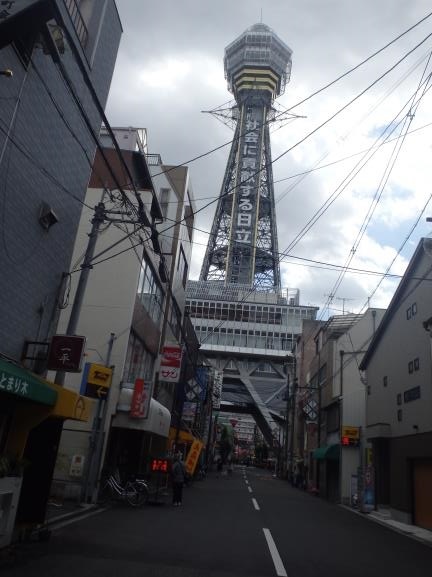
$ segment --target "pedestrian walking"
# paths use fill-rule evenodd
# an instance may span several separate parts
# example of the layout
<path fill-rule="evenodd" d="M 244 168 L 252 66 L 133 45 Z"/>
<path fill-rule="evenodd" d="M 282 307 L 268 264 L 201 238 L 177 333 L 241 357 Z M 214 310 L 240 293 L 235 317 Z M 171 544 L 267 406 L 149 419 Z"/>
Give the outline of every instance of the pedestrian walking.
<path fill-rule="evenodd" d="M 174 457 L 171 474 L 172 476 L 173 498 L 173 506 L 180 506 L 182 503 L 182 499 L 183 487 L 185 482 L 186 474 L 185 466 L 181 460 L 181 454 L 177 453 Z"/>

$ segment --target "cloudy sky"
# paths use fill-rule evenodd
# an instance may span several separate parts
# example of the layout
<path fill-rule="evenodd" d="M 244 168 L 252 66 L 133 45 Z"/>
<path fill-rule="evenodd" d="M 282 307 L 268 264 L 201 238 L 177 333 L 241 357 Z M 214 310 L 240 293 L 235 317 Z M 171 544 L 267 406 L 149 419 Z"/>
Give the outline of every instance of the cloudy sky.
<path fill-rule="evenodd" d="M 432 106 L 428 80 L 432 67 L 428 60 L 432 46 L 432 16 L 367 63 L 310 99 L 302 101 L 332 82 L 424 18 L 432 8 L 427 0 L 265 0 L 217 0 L 160 0 L 155 4 L 138 0 L 116 0 L 124 30 L 106 114 L 113 126 L 147 127 L 150 153 L 160 153 L 165 164 L 181 164 L 232 139 L 233 132 L 213 116 L 202 112 L 213 109 L 233 99 L 227 89 L 223 68 L 224 48 L 250 26 L 262 19 L 293 51 L 292 76 L 284 94 L 275 103 L 289 110 L 298 117 L 274 127 L 271 135 L 273 159 L 288 150 L 273 166 L 280 252 L 286 252 L 281 263 L 283 286 L 300 288 L 301 303 L 320 306 L 324 317 L 346 310 L 360 312 L 370 299 L 370 305 L 386 307 L 399 281 L 385 278 L 371 272 L 384 273 L 392 263 L 391 274 L 402 275 L 420 238 L 432 230 L 425 220 L 432 215 L 431 158 Z M 198 210 L 219 194 L 229 150 L 228 146 L 202 159 L 188 163 Z M 207 239 L 215 208 L 215 202 L 197 214 L 192 277 L 198 277 Z M 356 100 L 329 122 L 325 122 L 352 100 Z M 340 279 L 340 268 L 348 263 L 350 268 Z M 324 310 L 330 294 L 334 295 L 329 311 Z M 375 142 L 377 151 L 364 156 Z"/>

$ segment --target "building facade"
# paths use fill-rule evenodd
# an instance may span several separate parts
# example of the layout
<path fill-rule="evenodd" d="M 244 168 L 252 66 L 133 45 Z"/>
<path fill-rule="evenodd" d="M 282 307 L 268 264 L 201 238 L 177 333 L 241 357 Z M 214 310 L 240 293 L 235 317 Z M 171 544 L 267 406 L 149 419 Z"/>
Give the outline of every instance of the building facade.
<path fill-rule="evenodd" d="M 110 471 L 118 469 L 121 474 L 145 473 L 151 457 L 160 457 L 167 449 L 175 385 L 163 382 L 158 377 L 160 354 L 165 343 L 181 346 L 184 306 L 183 270 L 177 262 L 186 254 L 190 257 L 191 238 L 178 245 L 172 240 L 159 240 L 157 229 L 164 221 L 159 195 L 161 191 L 154 187 L 146 157 L 146 133 L 145 129 L 113 128 L 113 134 L 122 147 L 121 153 L 128 166 L 138 194 L 152 223 L 151 227 L 141 227 L 132 213 L 136 198 L 133 188 L 125 191 L 132 203 L 126 206 L 105 164 L 106 157 L 118 178 L 125 173 L 106 130 L 102 131 L 103 152 L 97 153 L 85 203 L 92 207 L 103 201 L 105 207 L 106 220 L 99 230 L 96 242 L 94 264 L 87 285 L 77 332 L 86 336 L 86 360 L 90 367 L 102 365 L 114 368 L 107 400 L 96 401 L 96 408 L 103 402 L 104 428 L 97 433 L 100 449 L 94 452 L 88 427 L 71 426 L 64 431 L 57 461 L 54 492 L 63 497 L 84 495 L 87 500 L 95 500 L 98 480 L 103 462 Z M 73 256 L 74 268 L 78 268 L 85 250 L 93 211 L 83 211 Z M 85 393 L 88 371 L 81 374 L 66 376 L 68 387 Z M 138 394 L 146 397 L 140 414 L 136 414 L 135 403 Z M 59 328 L 66 327 L 69 313 L 67 309 L 62 315 Z M 71 468 L 77 457 L 83 465 L 79 472 Z M 179 206 L 190 201 L 183 188 Z M 76 282 L 72 283 L 69 299 L 74 299 Z M 165 261 L 165 255 L 170 255 L 170 261 Z"/>
<path fill-rule="evenodd" d="M 84 3 L 73 0 L 4 2 L 0 17 L 0 70 L 7 72 L 0 77 L 0 161 L 2 240 L 0 244 L 1 291 L 0 312 L 0 345 L 1 379 L 7 379 L 8 385 L 0 387 L 0 454 L 2 458 L 24 459 L 28 464 L 23 473 L 17 518 L 20 523 L 32 524 L 44 521 L 59 435 L 65 419 L 88 419 L 90 410 L 85 399 L 44 379 L 49 342 L 56 329 L 76 233 L 82 209 L 96 145 L 91 133 L 100 129 L 122 30 L 114 0 L 96 0 Z M 78 416 L 75 410 L 78 402 L 81 408 Z"/>
<path fill-rule="evenodd" d="M 395 293 L 379 328 L 359 368 L 366 371 L 367 383 L 367 423 L 366 434 L 372 445 L 372 461 L 375 478 L 375 503 L 377 507 L 389 509 L 392 517 L 406 523 L 412 523 L 427 528 L 432 529 L 432 502 L 430 490 L 432 479 L 432 423 L 431 344 L 430 335 L 432 262 L 429 249 L 430 239 L 423 239 L 419 244 Z"/>

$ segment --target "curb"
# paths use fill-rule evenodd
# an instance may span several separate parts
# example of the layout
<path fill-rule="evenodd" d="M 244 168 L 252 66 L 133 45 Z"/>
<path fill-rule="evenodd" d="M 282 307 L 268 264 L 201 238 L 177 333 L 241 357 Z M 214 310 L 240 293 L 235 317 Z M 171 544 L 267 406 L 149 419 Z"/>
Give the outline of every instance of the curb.
<path fill-rule="evenodd" d="M 46 520 L 43 528 L 51 529 L 55 529 L 56 524 L 62 523 L 68 521 L 72 519 L 77 519 L 90 513 L 95 512 L 98 510 L 102 510 L 104 509 L 95 504 L 90 504 L 86 505 L 81 505 L 78 509 L 65 513 L 61 513 Z"/>
<path fill-rule="evenodd" d="M 338 504 L 342 508 L 358 515 L 370 521 L 372 521 L 395 532 L 399 534 L 417 541 L 422 544 L 432 548 L 432 531 L 430 539 L 426 539 L 415 533 L 417 527 L 413 525 L 407 525 L 407 529 L 400 528 L 382 519 L 378 518 L 372 514 L 368 513 L 363 513 L 348 506 Z M 413 529 L 409 528 L 413 527 Z M 424 529 L 418 528 L 422 530 Z"/>

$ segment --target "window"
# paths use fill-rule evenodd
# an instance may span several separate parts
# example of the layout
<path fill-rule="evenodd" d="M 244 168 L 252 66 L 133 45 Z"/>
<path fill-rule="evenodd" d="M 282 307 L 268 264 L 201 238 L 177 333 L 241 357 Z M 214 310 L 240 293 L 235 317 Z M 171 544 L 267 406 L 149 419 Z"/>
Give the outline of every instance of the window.
<path fill-rule="evenodd" d="M 367 387 L 367 394 L 370 395 L 371 395 L 371 387 L 369 384 Z"/>
<path fill-rule="evenodd" d="M 160 193 L 160 206 L 163 217 L 165 219 L 167 218 L 170 189 L 168 188 L 161 188 Z"/>
<path fill-rule="evenodd" d="M 387 387 L 388 385 L 388 380 L 387 376 L 384 376 L 383 379 L 383 387 Z"/>
<path fill-rule="evenodd" d="M 417 371 L 419 370 L 419 358 L 415 358 L 414 361 L 414 370 Z"/>
<path fill-rule="evenodd" d="M 408 321 L 410 319 L 417 314 L 417 305 L 418 304 L 414 303 L 406 310 L 406 317 Z"/>
<path fill-rule="evenodd" d="M 185 289 L 188 276 L 188 265 L 184 251 L 182 246 L 181 244 L 180 249 L 179 256 L 177 264 L 177 269 L 178 275 L 182 280 L 182 285 Z"/>
<path fill-rule="evenodd" d="M 398 409 L 397 414 L 397 419 L 400 423 L 402 421 L 403 415 L 402 409 Z"/>
<path fill-rule="evenodd" d="M 154 358 L 146 348 L 144 344 L 137 336 L 134 332 L 131 332 L 129 338 L 128 346 L 122 381 L 134 383 L 136 378 L 142 378 L 145 380 L 149 380 L 153 378 Z"/>
<path fill-rule="evenodd" d="M 137 292 L 137 296 L 150 316 L 157 325 L 159 323 L 162 313 L 162 307 L 164 296 L 164 294 L 157 280 L 154 272 L 148 261 L 144 257 L 142 261 Z"/>
<path fill-rule="evenodd" d="M 419 399 L 421 395 L 421 391 L 419 386 L 410 389 L 404 392 L 404 402 L 406 403 Z"/>
<path fill-rule="evenodd" d="M 413 366 L 413 361 L 410 361 L 408 364 L 408 370 L 410 374 L 412 373 L 414 369 Z"/>
<path fill-rule="evenodd" d="M 402 396 L 400 392 L 398 395 L 397 393 L 397 405 L 401 405 L 402 403 Z"/>

